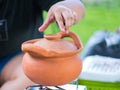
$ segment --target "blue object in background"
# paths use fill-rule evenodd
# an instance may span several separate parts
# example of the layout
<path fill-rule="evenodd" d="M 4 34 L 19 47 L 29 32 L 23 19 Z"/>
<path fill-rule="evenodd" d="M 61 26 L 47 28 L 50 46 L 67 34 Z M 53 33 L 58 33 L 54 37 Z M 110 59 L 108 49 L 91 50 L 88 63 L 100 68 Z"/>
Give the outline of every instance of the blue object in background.
<path fill-rule="evenodd" d="M 95 55 L 107 56 L 115 58 L 120 58 L 120 32 L 110 32 L 106 30 L 99 30 L 95 32 L 88 41 L 85 47 L 84 48 L 83 52 L 81 54 L 81 58 L 84 59 L 88 56 Z"/>

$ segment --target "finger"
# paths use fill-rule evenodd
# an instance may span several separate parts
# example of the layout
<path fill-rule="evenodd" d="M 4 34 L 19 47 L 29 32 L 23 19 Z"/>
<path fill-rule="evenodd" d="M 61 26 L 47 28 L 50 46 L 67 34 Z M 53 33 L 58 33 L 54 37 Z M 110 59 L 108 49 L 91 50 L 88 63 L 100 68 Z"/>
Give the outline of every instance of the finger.
<path fill-rule="evenodd" d="M 46 29 L 50 24 L 54 22 L 53 19 L 55 17 L 51 16 L 52 17 L 48 16 L 44 23 L 40 26 L 38 30 L 41 32 L 43 32 L 45 29 L 46 31 Z"/>
<path fill-rule="evenodd" d="M 59 13 L 55 13 L 55 18 L 61 31 L 64 32 L 65 32 L 65 29 L 64 20 L 60 12 Z"/>
<path fill-rule="evenodd" d="M 77 22 L 77 14 L 74 12 L 73 11 L 74 20 L 73 24 L 76 24 Z"/>
<path fill-rule="evenodd" d="M 65 23 L 65 26 L 66 30 L 69 30 L 70 26 L 73 24 L 74 20 L 74 16 L 72 12 L 71 11 L 67 11 L 63 13 L 62 14 L 62 15 L 64 19 Z"/>
<path fill-rule="evenodd" d="M 40 26 L 38 30 L 41 32 L 42 32 L 48 27 L 49 23 L 48 19 L 47 21 Z"/>
<path fill-rule="evenodd" d="M 65 33 L 69 33 L 70 29 L 70 27 L 69 27 L 65 29 Z"/>

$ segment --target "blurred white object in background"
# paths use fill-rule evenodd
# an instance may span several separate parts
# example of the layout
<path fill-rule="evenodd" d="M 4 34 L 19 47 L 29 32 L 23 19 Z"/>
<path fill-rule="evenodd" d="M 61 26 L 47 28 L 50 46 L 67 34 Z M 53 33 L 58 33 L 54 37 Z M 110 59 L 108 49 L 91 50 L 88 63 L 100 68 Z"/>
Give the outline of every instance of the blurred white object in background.
<path fill-rule="evenodd" d="M 87 80 L 99 81 L 106 82 L 120 82 L 120 59 L 116 58 L 113 58 L 104 56 L 94 55 L 95 56 L 90 56 L 86 57 L 83 61 L 83 67 L 82 72 L 79 77 L 80 79 Z"/>

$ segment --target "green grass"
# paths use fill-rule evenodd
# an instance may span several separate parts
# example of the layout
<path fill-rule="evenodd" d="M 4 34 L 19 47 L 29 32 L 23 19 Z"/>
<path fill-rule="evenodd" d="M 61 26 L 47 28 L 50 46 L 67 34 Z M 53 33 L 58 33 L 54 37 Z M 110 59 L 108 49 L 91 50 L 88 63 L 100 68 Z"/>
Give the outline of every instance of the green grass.
<path fill-rule="evenodd" d="M 72 31 L 79 35 L 79 36 L 82 41 L 83 45 L 85 45 L 88 40 L 93 33 L 97 30 L 103 30 L 107 29 L 112 32 L 113 31 L 117 28 L 120 27 L 120 0 L 113 0 L 113 2 L 112 3 L 108 2 L 107 2 L 108 0 L 107 1 L 102 3 L 94 3 L 90 4 L 86 2 L 84 2 L 86 10 L 86 14 L 84 18 L 81 21 L 81 22 L 71 27 L 71 31 Z M 51 25 L 50 25 L 48 29 L 48 30 L 45 31 L 46 35 L 48 33 L 55 33 L 59 31 L 59 29 L 57 28 L 55 24 Z"/>

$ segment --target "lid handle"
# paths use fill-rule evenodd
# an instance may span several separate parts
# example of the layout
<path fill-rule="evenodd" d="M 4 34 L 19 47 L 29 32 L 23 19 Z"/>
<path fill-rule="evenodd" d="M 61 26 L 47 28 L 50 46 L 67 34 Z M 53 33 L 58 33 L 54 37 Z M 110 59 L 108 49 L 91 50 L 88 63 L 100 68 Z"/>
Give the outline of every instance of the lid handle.
<path fill-rule="evenodd" d="M 74 41 L 74 42 L 78 49 L 82 49 L 83 47 L 81 40 L 79 38 L 75 33 L 71 32 L 66 33 L 61 32 L 57 34 L 60 34 L 61 38 L 67 37 L 71 37 Z"/>
<path fill-rule="evenodd" d="M 48 34 L 43 36 L 45 37 L 43 38 L 46 38 L 48 40 L 56 40 L 61 39 L 61 34 Z"/>

